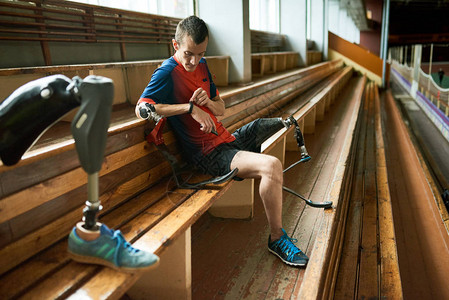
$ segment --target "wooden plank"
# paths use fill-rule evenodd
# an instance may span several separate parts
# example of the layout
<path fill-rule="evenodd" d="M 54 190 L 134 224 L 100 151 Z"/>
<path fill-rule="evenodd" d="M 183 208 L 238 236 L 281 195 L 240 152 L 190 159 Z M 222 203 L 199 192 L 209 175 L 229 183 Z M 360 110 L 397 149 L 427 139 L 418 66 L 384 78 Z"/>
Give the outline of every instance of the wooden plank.
<path fill-rule="evenodd" d="M 336 275 L 336 281 L 333 294 L 335 299 L 356 298 L 356 288 L 358 281 L 359 270 L 360 242 L 362 225 L 362 209 L 363 187 L 364 165 L 364 147 L 366 140 L 366 113 L 363 109 L 359 122 L 360 130 L 358 136 L 358 140 L 355 149 L 356 152 L 354 168 L 354 180 L 351 186 L 349 198 L 349 210 L 346 225 L 341 259 L 338 266 L 338 275 Z M 363 106 L 366 101 L 363 101 Z"/>
<path fill-rule="evenodd" d="M 214 82 L 218 87 L 223 86 L 228 86 L 229 82 L 229 61 L 230 57 L 228 56 L 211 56 L 206 58 L 206 60 Z"/>
<path fill-rule="evenodd" d="M 288 53 L 275 53 L 275 65 L 276 67 L 275 72 L 280 72 L 286 70 L 287 56 L 290 54 Z"/>
<path fill-rule="evenodd" d="M 183 234 L 176 239 L 160 257 L 160 263 L 157 268 L 143 273 L 139 279 L 125 294 L 132 299 L 192 299 L 191 294 L 191 230 L 189 227 Z"/>
<path fill-rule="evenodd" d="M 136 194 L 141 190 L 158 180 L 171 174 L 166 164 L 160 164 L 164 161 L 162 156 L 145 156 L 100 178 L 100 182 L 99 187 L 101 199 L 105 199 L 105 194 L 109 196 L 117 193 L 117 189 L 123 190 L 120 188 L 133 182 L 132 186 L 136 188 L 135 191 L 128 190 L 126 194 L 129 198 Z M 9 221 L 10 226 L 14 241 L 60 217 L 83 204 L 87 198 L 87 186 L 82 186 L 50 201 L 27 212 Z M 107 201 L 103 204 L 104 209 L 108 209 L 111 202 Z M 149 175 L 152 177 L 142 178 L 141 174 Z M 33 219 L 33 224 L 29 223 L 29 219 Z M 2 240 L 0 244 L 4 244 Z"/>
<path fill-rule="evenodd" d="M 316 116 L 316 106 L 313 106 L 307 114 L 305 115 L 304 120 L 304 132 L 307 134 L 313 134 L 315 130 Z"/>
<path fill-rule="evenodd" d="M 180 19 L 157 16 L 153 15 L 81 4 L 67 3 L 62 4 L 55 1 L 31 1 L 35 6 L 22 2 L 8 3 L 0 3 L 0 6 L 8 7 L 13 10 L 31 10 L 35 15 L 23 13 L 8 12 L 4 15 L 19 15 L 20 19 L 31 17 L 34 22 L 12 21 L 8 19 L 1 19 L 0 22 L 6 26 L 15 27 L 13 35 L 2 35 L 0 39 L 5 40 L 30 41 L 41 41 L 44 59 L 47 65 L 51 64 L 50 50 L 48 44 L 50 42 L 105 43 L 103 42 L 118 43 L 121 47 L 122 58 L 126 60 L 126 52 L 125 43 L 171 43 L 171 38 Z M 36 28 L 39 32 L 34 32 L 27 28 Z M 117 21 L 122 22 L 119 28 L 115 25 Z M 129 28 L 138 28 L 138 30 L 133 30 Z M 113 35 L 109 32 L 118 32 Z M 38 36 L 29 36 L 34 33 Z M 157 33 L 157 37 L 151 36 Z M 23 28 L 29 32 L 24 32 Z M 162 22 L 156 21 L 165 20 Z"/>
<path fill-rule="evenodd" d="M 318 72 L 307 75 L 287 84 L 275 88 L 271 90 L 265 90 L 265 93 L 261 94 L 257 93 L 253 98 L 226 108 L 225 115 L 219 118 L 219 119 L 225 126 L 234 124 L 245 116 L 250 115 L 264 107 L 265 107 L 273 103 L 280 103 L 280 99 L 284 98 L 293 92 L 296 94 L 303 91 L 314 83 L 317 83 L 319 79 L 325 76 L 324 74 Z"/>
<path fill-rule="evenodd" d="M 383 134 L 381 116 L 380 101 L 377 86 L 374 86 L 375 114 L 376 144 L 376 154 L 377 168 L 376 166 L 379 219 L 379 250 L 381 255 L 380 262 L 381 266 L 380 273 L 380 298 L 402 299 L 403 297 L 396 242 L 392 206 L 390 194 L 390 190 L 388 184 L 388 177 Z"/>
<path fill-rule="evenodd" d="M 324 120 L 325 110 L 325 97 L 327 96 L 324 96 L 324 99 L 317 103 L 316 110 L 316 121 L 322 121 Z"/>
<path fill-rule="evenodd" d="M 378 233 L 377 228 L 377 201 L 376 178 L 376 166 L 375 143 L 374 121 L 374 103 L 372 86 L 370 84 L 366 94 L 366 100 L 364 109 L 367 110 L 368 117 L 367 136 L 365 147 L 365 165 L 364 184 L 363 207 L 363 218 L 361 242 L 360 265 L 360 271 L 357 296 L 359 298 L 366 298 L 379 297 L 378 292 L 379 288 L 378 275 L 377 271 L 378 269 L 377 259 L 378 255 L 377 248 L 378 242 L 377 237 Z"/>
<path fill-rule="evenodd" d="M 334 265 L 338 263 L 337 259 L 340 249 L 339 243 L 342 233 L 342 227 L 344 227 L 347 210 L 347 203 L 344 201 L 349 199 L 346 193 L 351 177 L 347 175 L 352 173 L 351 165 L 349 162 L 352 157 L 351 151 L 355 148 L 351 142 L 349 147 L 344 139 L 348 137 L 348 130 L 352 131 L 356 129 L 348 125 L 353 117 L 355 101 L 357 93 L 355 89 L 351 91 L 352 85 L 347 86 L 346 93 L 342 95 L 339 105 L 336 109 L 340 109 L 338 125 L 328 125 L 336 128 L 332 140 L 328 140 L 332 148 L 330 152 L 317 185 L 323 185 L 322 181 L 328 184 L 321 188 L 325 188 L 325 194 L 317 198 L 320 199 L 325 199 L 331 195 L 334 199 L 338 197 L 338 203 L 333 202 L 333 209 L 326 210 L 320 215 L 313 232 L 312 238 L 315 242 L 314 248 L 322 240 L 320 236 L 324 226 L 329 231 L 326 242 L 329 246 L 323 262 L 322 278 L 320 282 L 319 293 L 319 298 L 330 298 L 329 291 L 332 287 L 331 283 L 333 270 L 335 269 Z M 306 280 L 310 279 L 304 273 L 304 279 L 297 282 L 294 294 L 295 298 L 303 289 L 303 284 L 309 284 Z M 335 181 L 335 177 L 339 178 L 340 190 L 340 195 L 335 194 L 332 185 Z M 344 159 L 346 168 L 342 169 L 341 163 Z M 334 221 L 328 220 L 329 215 L 332 215 Z M 354 132 L 350 133 L 352 139 L 354 139 Z M 316 253 L 312 252 L 312 256 Z"/>
<path fill-rule="evenodd" d="M 87 176 L 82 168 L 79 167 L 65 173 L 37 184 L 27 189 L 18 192 L 4 198 L 0 199 L 0 209 L 2 213 L 0 217 L 0 222 L 6 221 L 47 202 L 87 183 Z M 115 153 L 113 153 L 105 157 L 100 173 L 100 177 L 120 168 L 132 161 L 143 157 L 157 151 L 154 147 L 148 147 L 147 141 L 144 141 Z M 164 137 L 169 145 L 171 140 L 174 140 L 173 133 L 168 132 Z"/>
<path fill-rule="evenodd" d="M 256 55 L 252 54 L 251 56 L 252 76 L 256 77 L 259 76 L 263 76 L 263 71 L 262 58 L 260 55 Z"/>
<path fill-rule="evenodd" d="M 325 199 L 328 193 L 329 185 L 335 175 L 337 163 L 340 157 L 346 132 L 346 128 L 343 123 L 345 118 L 346 113 L 344 103 L 339 106 L 339 111 L 334 114 L 334 122 L 340 126 L 330 126 L 329 134 L 324 147 L 328 148 L 326 155 L 322 158 L 323 162 L 317 173 L 312 188 L 311 186 L 309 197 L 312 199 Z M 313 247 L 313 243 L 317 238 L 317 234 L 322 224 L 323 219 L 326 213 L 333 210 L 328 210 L 318 209 L 307 206 L 296 227 L 296 231 L 300 232 L 300 240 L 304 240 L 309 241 L 306 252 L 310 257 Z M 287 280 L 289 273 L 282 270 L 284 268 L 287 270 L 291 268 L 283 265 L 279 270 L 279 276 L 276 277 L 276 281 L 280 284 L 272 284 L 267 298 L 285 298 L 283 299 L 295 298 L 303 280 L 298 276 L 294 276 Z M 306 270 L 301 269 L 302 277 Z"/>
<path fill-rule="evenodd" d="M 320 79 L 314 79 L 317 81 L 310 79 L 302 89 L 290 88 L 294 90 L 290 93 L 286 92 L 286 90 L 282 91 L 278 94 L 277 98 L 265 98 L 259 105 L 247 108 L 246 110 L 225 120 L 223 120 L 223 124 L 227 125 L 229 121 L 232 125 L 227 127 L 231 132 L 257 118 L 261 117 L 277 115 L 278 117 L 282 112 L 281 107 L 296 97 L 306 89 L 312 85 L 317 83 Z M 314 104 L 309 104 L 309 110 L 313 108 Z M 240 121 L 235 122 L 235 119 L 240 119 Z M 315 76 L 322 75 L 324 74 L 315 74 Z"/>
<path fill-rule="evenodd" d="M 114 84 L 114 92 L 113 105 L 122 103 L 126 103 L 132 99 L 127 99 L 127 95 L 126 91 L 125 82 L 126 75 L 122 69 L 98 69 L 93 71 L 91 75 L 103 76 L 112 79 Z"/>

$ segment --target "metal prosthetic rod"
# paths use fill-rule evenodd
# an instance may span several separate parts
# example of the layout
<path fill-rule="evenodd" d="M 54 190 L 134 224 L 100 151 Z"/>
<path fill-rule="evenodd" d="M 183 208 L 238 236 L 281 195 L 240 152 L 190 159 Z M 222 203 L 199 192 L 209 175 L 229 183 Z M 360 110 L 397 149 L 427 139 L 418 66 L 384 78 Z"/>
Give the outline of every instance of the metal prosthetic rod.
<path fill-rule="evenodd" d="M 310 158 L 305 146 L 304 139 L 303 135 L 300 129 L 300 127 L 296 120 L 293 116 L 291 116 L 284 120 L 284 125 L 285 123 L 287 128 L 288 128 L 293 125 L 295 126 L 295 137 L 297 141 L 297 144 L 300 150 L 301 154 L 301 158 L 308 158 L 307 160 L 311 159 Z"/>
<path fill-rule="evenodd" d="M 107 78 L 96 76 L 89 76 L 82 80 L 79 78 L 75 78 L 73 84 L 78 93 L 81 104 L 81 107 L 71 123 L 71 128 L 75 143 L 76 148 L 81 165 L 88 175 L 88 198 L 83 214 L 84 228 L 93 231 L 98 230 L 97 221 L 97 215 L 101 208 L 99 197 L 99 190 L 98 175 L 103 161 L 110 118 L 113 96 L 113 81 Z"/>
<path fill-rule="evenodd" d="M 299 150 L 300 150 L 301 159 L 284 170 L 284 173 L 300 163 L 309 161 L 311 158 L 308 153 L 305 146 L 304 139 L 303 135 L 300 129 L 300 127 L 296 120 L 292 115 L 285 120 L 283 121 L 286 128 L 288 128 L 293 125 L 295 126 L 295 136 Z"/>

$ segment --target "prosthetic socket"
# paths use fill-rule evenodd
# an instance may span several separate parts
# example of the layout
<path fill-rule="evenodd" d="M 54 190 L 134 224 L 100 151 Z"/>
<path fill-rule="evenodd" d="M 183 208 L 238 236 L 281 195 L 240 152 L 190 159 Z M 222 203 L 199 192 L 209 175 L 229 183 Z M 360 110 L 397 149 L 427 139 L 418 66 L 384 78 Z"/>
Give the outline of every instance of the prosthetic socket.
<path fill-rule="evenodd" d="M 95 229 L 96 223 L 96 215 L 101 208 L 98 195 L 98 173 L 101 168 L 109 125 L 111 108 L 113 96 L 113 84 L 111 79 L 98 76 L 88 76 L 84 80 L 74 76 L 73 81 L 62 75 L 53 75 L 30 82 L 19 88 L 0 104 L 0 158 L 5 165 L 14 165 L 20 160 L 22 156 L 43 133 L 59 119 L 74 108 L 81 106 L 71 124 L 71 130 L 75 141 L 75 145 L 81 165 L 88 175 L 88 198 L 84 212 L 85 228 L 91 230 Z"/>
<path fill-rule="evenodd" d="M 142 102 L 138 104 L 138 108 L 139 116 L 143 119 L 148 120 L 152 120 L 157 124 L 163 117 L 157 114 L 155 109 L 153 105 L 145 102 Z"/>

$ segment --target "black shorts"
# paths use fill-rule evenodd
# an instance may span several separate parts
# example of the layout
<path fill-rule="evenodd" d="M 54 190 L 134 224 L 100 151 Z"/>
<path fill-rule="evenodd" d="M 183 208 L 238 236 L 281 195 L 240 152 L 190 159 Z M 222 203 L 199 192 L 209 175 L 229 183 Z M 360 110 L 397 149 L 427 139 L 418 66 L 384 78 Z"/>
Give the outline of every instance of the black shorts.
<path fill-rule="evenodd" d="M 275 133 L 284 127 L 284 125 L 281 118 L 266 118 L 255 120 L 236 130 L 233 134 L 235 141 L 217 146 L 213 151 L 206 155 L 197 157 L 194 162 L 199 169 L 205 173 L 214 176 L 220 176 L 228 173 L 231 171 L 230 166 L 233 159 L 237 152 L 242 151 L 247 151 L 260 153 L 262 143 Z"/>

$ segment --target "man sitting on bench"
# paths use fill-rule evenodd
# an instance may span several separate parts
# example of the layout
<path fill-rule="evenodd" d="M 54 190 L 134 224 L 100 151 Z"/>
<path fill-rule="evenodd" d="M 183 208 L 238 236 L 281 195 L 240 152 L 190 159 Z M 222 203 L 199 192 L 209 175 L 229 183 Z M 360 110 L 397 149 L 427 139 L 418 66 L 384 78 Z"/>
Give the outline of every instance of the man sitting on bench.
<path fill-rule="evenodd" d="M 178 24 L 173 45 L 176 52 L 173 56 L 165 61 L 153 74 L 136 107 L 136 114 L 140 118 L 139 107 L 146 103 L 151 104 L 158 115 L 167 117 L 182 147 L 186 159 L 210 175 L 219 176 L 227 173 L 234 168 L 238 169 L 237 177 L 242 178 L 260 178 L 260 184 L 259 192 L 263 202 L 270 229 L 268 244 L 269 251 L 279 257 L 284 263 L 294 266 L 305 266 L 309 258 L 294 244 L 296 240 L 289 237 L 282 227 L 282 195 L 283 173 L 282 163 L 276 157 L 260 153 L 260 146 L 267 137 L 266 131 L 275 132 L 285 127 L 285 122 L 278 118 L 256 120 L 244 126 L 231 135 L 215 117 L 224 114 L 225 108 L 224 102 L 221 98 L 213 81 L 204 57 L 208 43 L 208 30 L 204 21 L 197 17 L 192 16 L 183 20 Z"/>

